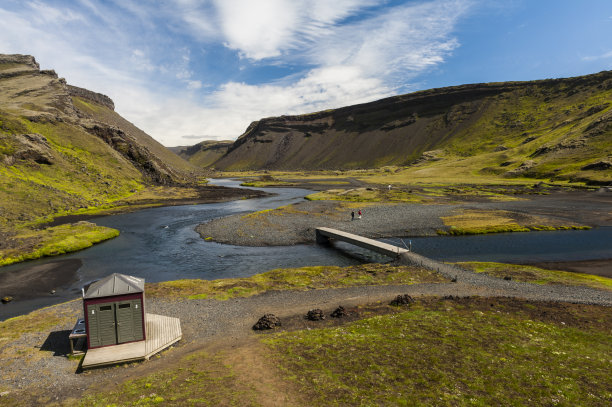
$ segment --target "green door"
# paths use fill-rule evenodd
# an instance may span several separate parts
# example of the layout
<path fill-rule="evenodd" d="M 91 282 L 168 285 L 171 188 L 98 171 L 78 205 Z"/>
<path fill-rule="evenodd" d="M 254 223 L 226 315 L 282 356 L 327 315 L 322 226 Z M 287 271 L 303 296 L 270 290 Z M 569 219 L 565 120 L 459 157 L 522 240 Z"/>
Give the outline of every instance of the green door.
<path fill-rule="evenodd" d="M 117 340 L 115 318 L 115 304 L 97 304 L 98 311 L 98 315 L 97 319 L 98 323 L 98 333 L 100 345 L 98 346 L 104 346 L 117 344 Z"/>
<path fill-rule="evenodd" d="M 116 303 L 117 331 L 118 343 L 122 343 L 127 342 L 141 340 L 143 339 L 142 330 L 142 320 L 141 303 L 140 298 L 136 300 L 124 301 Z"/>

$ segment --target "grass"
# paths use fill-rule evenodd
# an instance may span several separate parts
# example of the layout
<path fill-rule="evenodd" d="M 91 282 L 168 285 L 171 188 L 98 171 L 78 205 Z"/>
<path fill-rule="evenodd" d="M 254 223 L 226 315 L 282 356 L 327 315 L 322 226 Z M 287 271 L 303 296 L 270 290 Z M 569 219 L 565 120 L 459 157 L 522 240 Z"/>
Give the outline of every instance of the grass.
<path fill-rule="evenodd" d="M 456 215 L 441 217 L 448 230 L 439 230 L 437 234 L 444 235 L 465 235 L 495 233 L 508 232 L 520 232 L 552 230 L 585 229 L 590 229 L 590 227 L 584 225 L 568 224 L 559 224 L 557 220 L 510 212 L 502 210 L 460 210 Z"/>
<path fill-rule="evenodd" d="M 75 224 L 69 224 L 52 227 L 39 231 L 35 230 L 22 229 L 13 239 L 24 243 L 12 248 L 0 250 L 0 266 L 33 259 L 49 256 L 53 256 L 81 250 L 90 247 L 96 243 L 113 238 L 119 235 L 119 231 L 115 229 L 99 226 L 89 222 L 79 222 Z"/>
<path fill-rule="evenodd" d="M 411 310 L 392 315 L 377 316 L 339 327 L 286 332 L 267 337 L 264 341 L 275 353 L 275 359 L 285 376 L 301 387 L 299 391 L 311 400 L 310 405 L 428 405 L 451 406 L 529 405 L 609 405 L 612 401 L 612 391 L 609 385 L 609 368 L 612 358 L 612 337 L 608 329 L 601 331 L 572 327 L 557 323 L 534 320 L 520 313 L 509 313 L 501 307 L 479 309 L 445 301 L 439 310 L 417 305 Z"/>
<path fill-rule="evenodd" d="M 377 263 L 367 264 L 347 267 L 327 266 L 318 266 L 284 269 L 277 269 L 246 278 L 211 280 L 180 280 L 156 283 L 147 286 L 147 297 L 159 297 L 201 299 L 205 298 L 221 300 L 226 300 L 231 298 L 252 296 L 271 290 L 299 290 L 332 288 L 367 285 L 435 283 L 448 281 L 437 273 L 423 268 L 412 266 L 391 266 Z"/>
<path fill-rule="evenodd" d="M 578 286 L 583 286 L 612 291 L 612 279 L 600 276 L 588 274 L 555 270 L 548 270 L 533 266 L 509 264 L 490 262 L 461 262 L 456 264 L 461 267 L 480 273 L 484 273 L 491 276 L 499 278 L 509 277 L 517 281 L 534 283 L 539 284 L 558 284 Z"/>
<path fill-rule="evenodd" d="M 78 402 L 79 406 L 95 407 L 122 406 L 208 406 L 231 405 L 254 405 L 247 402 L 256 396 L 253 383 L 243 383 L 233 370 L 232 366 L 224 363 L 225 353 L 212 354 L 201 351 L 181 359 L 180 367 L 169 369 L 138 379 L 125 381 L 117 390 L 86 396 Z"/>
<path fill-rule="evenodd" d="M 305 199 L 310 200 L 328 200 L 354 202 L 365 202 L 420 203 L 428 202 L 430 200 L 406 191 L 395 189 L 389 190 L 385 189 L 367 188 L 357 188 L 355 189 L 332 189 L 312 194 L 306 196 Z"/>

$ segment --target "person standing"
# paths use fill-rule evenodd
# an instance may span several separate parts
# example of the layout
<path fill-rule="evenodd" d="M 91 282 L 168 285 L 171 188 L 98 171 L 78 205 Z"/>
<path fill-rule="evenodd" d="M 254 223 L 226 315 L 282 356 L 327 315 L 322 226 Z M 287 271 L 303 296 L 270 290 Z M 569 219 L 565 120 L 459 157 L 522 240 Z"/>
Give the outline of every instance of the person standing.
<path fill-rule="evenodd" d="M 355 212 L 353 211 L 351 211 L 351 221 L 353 221 L 355 216 Z"/>
<path fill-rule="evenodd" d="M 358 219 L 361 219 L 362 215 L 361 209 L 359 209 L 358 212 Z"/>

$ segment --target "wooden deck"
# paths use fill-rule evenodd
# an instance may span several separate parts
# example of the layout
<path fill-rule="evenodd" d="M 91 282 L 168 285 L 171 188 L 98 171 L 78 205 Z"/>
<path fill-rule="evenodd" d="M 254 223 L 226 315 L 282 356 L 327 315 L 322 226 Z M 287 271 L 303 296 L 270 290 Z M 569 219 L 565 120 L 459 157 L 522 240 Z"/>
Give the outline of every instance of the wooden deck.
<path fill-rule="evenodd" d="M 315 229 L 316 231 L 316 237 L 317 243 L 322 243 L 331 238 L 344 241 L 351 244 L 364 248 L 392 257 L 398 257 L 403 253 L 408 252 L 408 250 L 397 246 L 381 242 L 354 234 L 334 229 L 321 227 Z"/>
<path fill-rule="evenodd" d="M 170 346 L 178 341 L 182 338 L 182 333 L 179 319 L 160 315 L 147 313 L 146 316 L 146 340 L 142 341 L 98 348 L 88 350 L 83 360 L 82 369 L 148 359 L 153 355 Z"/>

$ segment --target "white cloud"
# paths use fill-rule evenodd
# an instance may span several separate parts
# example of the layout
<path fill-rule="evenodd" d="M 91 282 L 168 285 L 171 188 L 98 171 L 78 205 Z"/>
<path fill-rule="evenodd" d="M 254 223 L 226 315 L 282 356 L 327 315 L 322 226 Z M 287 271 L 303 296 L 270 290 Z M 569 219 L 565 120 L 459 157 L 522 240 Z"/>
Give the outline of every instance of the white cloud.
<path fill-rule="evenodd" d="M 241 134 L 251 121 L 273 115 L 305 113 L 370 101 L 395 94 L 418 74 L 442 62 L 459 44 L 452 34 L 456 23 L 469 7 L 469 0 L 434 0 L 378 9 L 370 9 L 379 2 L 372 0 L 264 0 L 257 2 L 242 0 L 177 0 L 157 4 L 128 0 L 100 3 L 89 0 L 79 0 L 79 4 L 51 7 L 41 1 L 28 2 L 21 13 L 0 5 L 0 20 L 5 22 L 0 38 L 4 52 L 33 54 L 44 69 L 53 68 L 70 83 L 109 95 L 114 101 L 118 112 L 166 145 L 179 145 L 185 135 L 206 134 L 218 139 L 231 139 Z M 262 70 L 267 64 L 297 67 L 293 75 L 270 80 L 266 83 L 243 83 L 230 78 L 218 80 L 212 89 L 206 72 L 197 69 L 201 56 L 210 44 L 223 44 L 243 57 L 240 66 L 246 73 L 255 66 Z M 44 22 L 51 16 L 56 17 L 51 25 Z M 218 74 L 226 68 L 220 64 Z"/>
<path fill-rule="evenodd" d="M 594 61 L 604 59 L 612 58 L 612 51 L 608 51 L 599 55 L 589 56 L 582 57 L 582 60 L 587 61 Z"/>
<path fill-rule="evenodd" d="M 203 86 L 201 81 L 197 80 L 190 80 L 187 82 L 188 88 L 188 89 L 193 90 L 199 89 Z"/>
<path fill-rule="evenodd" d="M 374 4 L 373 0 L 340 0 L 332 2 L 325 0 L 264 0 L 256 2 L 248 0 L 215 0 L 215 5 L 218 12 L 218 23 L 224 35 L 226 46 L 237 51 L 244 57 L 256 60 L 281 56 L 288 51 L 296 49 L 314 41 L 323 36 L 332 32 L 332 25 L 358 10 Z"/>

